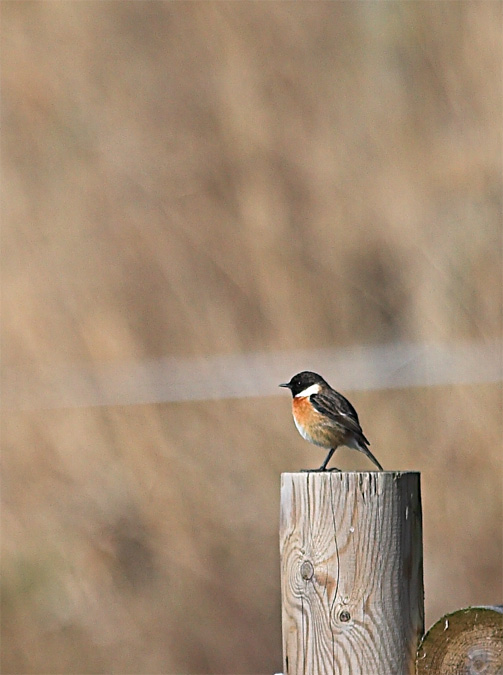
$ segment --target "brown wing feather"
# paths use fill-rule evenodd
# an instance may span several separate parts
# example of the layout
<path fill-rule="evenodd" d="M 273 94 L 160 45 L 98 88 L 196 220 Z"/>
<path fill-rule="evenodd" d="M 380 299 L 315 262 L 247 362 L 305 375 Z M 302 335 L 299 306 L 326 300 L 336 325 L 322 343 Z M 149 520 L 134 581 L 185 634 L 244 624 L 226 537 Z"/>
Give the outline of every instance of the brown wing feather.
<path fill-rule="evenodd" d="M 332 392 L 315 394 L 311 395 L 310 400 L 313 406 L 317 411 L 333 420 L 335 423 L 354 435 L 361 442 L 366 445 L 370 444 L 368 440 L 364 435 L 360 425 L 357 412 L 349 401 L 343 396 L 337 392 L 331 391 Z"/>

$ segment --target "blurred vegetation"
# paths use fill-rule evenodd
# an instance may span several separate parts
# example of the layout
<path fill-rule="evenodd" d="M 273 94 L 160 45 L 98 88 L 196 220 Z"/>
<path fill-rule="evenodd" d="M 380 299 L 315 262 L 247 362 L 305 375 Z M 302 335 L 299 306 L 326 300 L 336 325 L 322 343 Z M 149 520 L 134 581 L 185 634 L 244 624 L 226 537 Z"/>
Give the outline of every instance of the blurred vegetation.
<path fill-rule="evenodd" d="M 490 340 L 501 336 L 502 3 L 22 2 L 2 2 L 2 363 L 33 376 L 73 362 L 89 367 L 162 356 L 200 356 L 261 350 L 354 346 L 399 340 L 430 341 Z M 279 473 L 321 463 L 322 456 L 297 435 L 290 417 L 290 401 L 278 391 L 278 398 L 2 412 L 2 673 L 272 673 L 281 663 L 278 533 Z M 460 385 L 350 394 L 376 453 L 386 468 L 422 470 L 427 624 L 456 607 L 502 601 L 501 385 Z M 343 449 L 338 463 L 348 469 L 372 467 Z M 335 387 L 337 373 L 324 373 Z"/>

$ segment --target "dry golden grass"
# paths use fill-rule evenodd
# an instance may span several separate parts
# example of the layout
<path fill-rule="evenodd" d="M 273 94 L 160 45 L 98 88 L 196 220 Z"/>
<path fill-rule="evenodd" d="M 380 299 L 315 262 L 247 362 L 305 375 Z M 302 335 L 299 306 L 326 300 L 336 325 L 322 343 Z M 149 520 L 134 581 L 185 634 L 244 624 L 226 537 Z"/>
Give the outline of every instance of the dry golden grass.
<path fill-rule="evenodd" d="M 2 360 L 5 368 L 22 368 L 27 379 L 72 363 L 85 367 L 170 355 L 193 356 L 382 343 L 395 340 L 430 341 L 491 340 L 501 335 L 502 11 L 501 3 L 318 3 L 4 2 L 2 28 L 3 209 L 2 246 Z M 321 462 L 321 454 L 295 435 L 286 395 L 275 398 L 2 412 L 2 673 L 272 673 L 281 663 L 278 541 L 279 473 Z M 453 386 L 351 393 L 373 448 L 386 468 L 422 470 L 427 624 L 460 605 L 502 602 L 502 392 L 500 384 Z M 338 463 L 348 469 L 369 467 L 364 459 L 342 449 Z"/>

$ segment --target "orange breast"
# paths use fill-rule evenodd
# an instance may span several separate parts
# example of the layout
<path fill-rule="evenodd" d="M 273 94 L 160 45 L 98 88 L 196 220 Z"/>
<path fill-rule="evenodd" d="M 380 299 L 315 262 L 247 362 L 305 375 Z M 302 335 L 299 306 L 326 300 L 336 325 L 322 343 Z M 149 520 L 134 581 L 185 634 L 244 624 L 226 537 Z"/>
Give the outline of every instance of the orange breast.
<path fill-rule="evenodd" d="M 343 430 L 323 415 L 317 412 L 312 406 L 308 397 L 293 397 L 293 414 L 296 426 L 302 436 L 310 442 L 325 448 L 337 447 L 344 443 L 345 434 Z"/>
<path fill-rule="evenodd" d="M 309 425 L 315 421 L 315 416 L 320 416 L 313 408 L 309 401 L 308 397 L 293 397 L 293 413 L 296 423 L 303 426 Z"/>

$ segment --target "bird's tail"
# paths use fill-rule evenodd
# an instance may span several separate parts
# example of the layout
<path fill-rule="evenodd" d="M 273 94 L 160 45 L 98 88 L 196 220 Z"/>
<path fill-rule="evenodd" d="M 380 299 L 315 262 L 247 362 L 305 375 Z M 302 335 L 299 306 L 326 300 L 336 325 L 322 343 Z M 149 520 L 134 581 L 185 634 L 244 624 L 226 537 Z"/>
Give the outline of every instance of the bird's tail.
<path fill-rule="evenodd" d="M 352 447 L 360 451 L 364 454 L 377 466 L 380 471 L 384 471 L 383 467 L 372 453 L 367 446 L 368 446 L 368 441 L 362 434 L 362 438 L 356 439 Z"/>
<path fill-rule="evenodd" d="M 359 449 L 377 466 L 380 471 L 384 471 L 383 467 L 381 465 L 374 455 L 372 454 L 368 448 L 369 447 L 364 447 Z"/>

